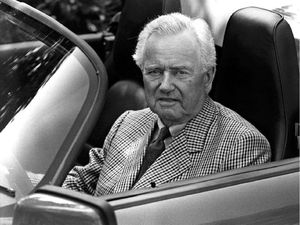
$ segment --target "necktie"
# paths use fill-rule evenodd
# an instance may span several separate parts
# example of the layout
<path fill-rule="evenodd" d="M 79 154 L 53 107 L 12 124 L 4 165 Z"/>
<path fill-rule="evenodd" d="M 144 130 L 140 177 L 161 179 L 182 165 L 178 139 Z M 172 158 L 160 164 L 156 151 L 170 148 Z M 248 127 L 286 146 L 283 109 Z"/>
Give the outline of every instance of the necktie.
<path fill-rule="evenodd" d="M 138 174 L 135 182 L 137 182 L 146 171 L 154 162 L 161 154 L 165 148 L 164 141 L 166 138 L 170 137 L 170 133 L 168 128 L 167 127 L 163 127 L 160 131 L 159 135 L 156 140 L 152 141 L 148 146 L 139 172 Z"/>

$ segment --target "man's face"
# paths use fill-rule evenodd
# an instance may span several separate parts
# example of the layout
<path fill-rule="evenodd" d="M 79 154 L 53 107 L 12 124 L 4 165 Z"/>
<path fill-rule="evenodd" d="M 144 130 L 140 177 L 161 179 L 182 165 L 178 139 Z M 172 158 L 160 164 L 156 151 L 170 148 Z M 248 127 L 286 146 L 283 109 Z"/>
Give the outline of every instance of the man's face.
<path fill-rule="evenodd" d="M 201 66 L 199 62 L 199 57 L 197 51 L 199 47 L 194 37 L 187 31 L 178 34 L 169 36 L 156 34 L 152 34 L 148 40 L 145 50 L 145 54 L 143 68 L 143 79 L 147 103 L 153 112 L 157 113 L 165 125 L 170 126 L 176 124 L 185 123 L 195 116 L 201 109 L 206 96 L 206 91 L 213 78 L 213 72 L 209 72 L 201 73 Z"/>

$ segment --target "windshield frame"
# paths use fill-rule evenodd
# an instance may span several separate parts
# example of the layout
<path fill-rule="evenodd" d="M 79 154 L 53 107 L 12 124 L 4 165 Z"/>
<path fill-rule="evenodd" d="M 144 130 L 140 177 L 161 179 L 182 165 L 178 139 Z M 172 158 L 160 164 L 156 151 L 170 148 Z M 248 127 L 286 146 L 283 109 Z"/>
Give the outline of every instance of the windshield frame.
<path fill-rule="evenodd" d="M 29 20 L 34 20 L 46 29 L 52 31 L 53 34 L 63 37 L 71 43 L 74 47 L 78 47 L 84 54 L 92 64 L 95 74 L 89 74 L 90 86 L 85 102 L 80 111 L 64 141 L 57 153 L 47 172 L 41 181 L 34 188 L 31 192 L 33 192 L 42 185 L 47 184 L 59 185 L 63 182 L 64 178 L 74 163 L 80 150 L 82 145 L 88 137 L 89 134 L 92 130 L 92 126 L 95 122 L 102 109 L 107 88 L 107 77 L 105 68 L 101 60 L 92 48 L 75 34 L 52 18 L 30 6 L 24 3 L 10 0 L 0 0 L 0 4 L 9 8 L 13 11 L 16 17 L 19 15 L 28 16 Z"/>

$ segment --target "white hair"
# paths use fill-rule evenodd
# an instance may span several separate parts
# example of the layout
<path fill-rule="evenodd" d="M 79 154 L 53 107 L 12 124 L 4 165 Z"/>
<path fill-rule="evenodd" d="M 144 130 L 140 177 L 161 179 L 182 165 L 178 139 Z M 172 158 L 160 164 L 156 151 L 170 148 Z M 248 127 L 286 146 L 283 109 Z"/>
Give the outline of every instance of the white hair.
<path fill-rule="evenodd" d="M 207 23 L 202 19 L 198 18 L 196 19 L 192 19 L 189 17 L 179 13 L 170 13 L 172 14 L 163 15 L 153 20 L 146 25 L 139 35 L 135 53 L 133 54 L 133 58 L 138 66 L 141 68 L 143 67 L 145 46 L 149 38 L 153 33 L 157 33 L 161 35 L 169 35 L 178 34 L 186 30 L 190 31 L 194 34 L 199 46 L 198 50 L 198 54 L 200 59 L 200 64 L 204 72 L 210 69 L 215 67 L 216 63 L 216 55 L 213 37 L 209 27 Z"/>

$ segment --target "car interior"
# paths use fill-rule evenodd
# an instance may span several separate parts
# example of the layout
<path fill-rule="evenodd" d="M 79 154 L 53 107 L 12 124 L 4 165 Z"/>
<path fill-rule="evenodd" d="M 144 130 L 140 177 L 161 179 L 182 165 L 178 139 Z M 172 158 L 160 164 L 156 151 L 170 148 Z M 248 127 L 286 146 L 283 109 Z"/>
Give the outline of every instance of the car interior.
<path fill-rule="evenodd" d="M 272 150 L 272 161 L 298 156 L 299 152 L 295 128 L 299 122 L 299 70 L 297 60 L 297 55 L 294 38 L 290 27 L 284 17 L 277 13 L 268 10 L 255 7 L 248 7 L 235 11 L 228 22 L 222 47 L 216 45 L 217 55 L 217 68 L 212 90 L 210 96 L 215 100 L 236 111 L 253 124 L 266 136 L 270 143 Z M 131 0 L 125 2 L 121 15 L 112 51 L 105 63 L 109 81 L 109 88 L 105 105 L 97 123 L 78 160 L 80 164 L 86 164 L 88 159 L 88 150 L 92 147 L 101 147 L 110 127 L 119 115 L 126 110 L 134 110 L 146 107 L 143 91 L 142 80 L 142 75 L 139 69 L 135 64 L 131 56 L 134 51 L 138 34 L 146 22 L 159 15 L 171 12 L 181 12 L 180 0 L 160 0 L 150 1 Z"/>

